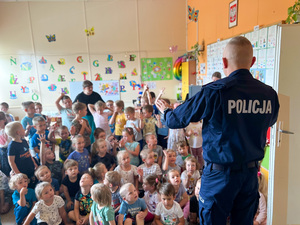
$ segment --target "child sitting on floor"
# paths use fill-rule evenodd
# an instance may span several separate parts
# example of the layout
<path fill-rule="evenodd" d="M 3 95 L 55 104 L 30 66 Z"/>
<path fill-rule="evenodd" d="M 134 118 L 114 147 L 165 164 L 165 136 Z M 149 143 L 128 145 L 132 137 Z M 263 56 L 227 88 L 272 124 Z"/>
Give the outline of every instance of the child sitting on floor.
<path fill-rule="evenodd" d="M 62 224 L 62 220 L 63 221 L 65 225 L 70 225 L 67 221 L 67 216 L 64 207 L 65 204 L 63 200 L 60 196 L 54 195 L 54 191 L 53 188 L 50 183 L 46 182 L 43 182 L 38 184 L 35 190 L 36 196 L 37 196 L 39 200 L 34 206 L 32 210 L 28 216 L 24 224 L 25 225 L 29 225 L 31 221 L 35 218 L 37 219 L 38 224 L 42 225 L 45 224 L 49 225 Z"/>
<path fill-rule="evenodd" d="M 15 190 L 12 196 L 14 207 L 15 205 L 14 211 L 15 219 L 17 224 L 19 225 L 23 224 L 24 221 L 30 212 L 31 209 L 37 201 L 36 196 L 33 189 L 29 188 L 28 187 L 28 179 L 27 175 L 22 173 L 19 173 L 13 176 L 12 176 L 9 182 L 10 189 Z M 37 220 L 33 219 L 30 224 L 33 225 L 37 224 Z"/>

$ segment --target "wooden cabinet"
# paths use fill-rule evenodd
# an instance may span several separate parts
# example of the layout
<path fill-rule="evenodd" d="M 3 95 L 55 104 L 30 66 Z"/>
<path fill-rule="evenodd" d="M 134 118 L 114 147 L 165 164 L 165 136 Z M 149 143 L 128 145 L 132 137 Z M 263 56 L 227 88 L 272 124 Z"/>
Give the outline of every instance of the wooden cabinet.
<path fill-rule="evenodd" d="M 189 61 L 185 62 L 182 63 L 182 100 L 185 100 L 186 98 L 186 96 L 189 92 L 189 85 L 196 85 L 196 62 L 194 59 L 193 61 Z"/>

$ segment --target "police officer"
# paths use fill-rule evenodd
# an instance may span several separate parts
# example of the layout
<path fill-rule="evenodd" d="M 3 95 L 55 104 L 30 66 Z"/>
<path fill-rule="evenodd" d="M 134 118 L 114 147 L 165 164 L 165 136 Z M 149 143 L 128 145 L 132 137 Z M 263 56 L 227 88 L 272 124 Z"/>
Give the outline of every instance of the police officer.
<path fill-rule="evenodd" d="M 157 102 L 158 109 L 162 112 L 169 128 L 173 129 L 186 127 L 191 122 L 196 122 L 203 119 L 203 156 L 206 163 L 203 173 L 199 198 L 199 204 L 200 224 L 209 225 L 225 225 L 228 215 L 232 225 L 252 225 L 254 216 L 256 212 L 259 200 L 257 175 L 258 161 L 263 160 L 267 129 L 276 122 L 279 108 L 278 96 L 272 88 L 253 78 L 249 70 L 255 61 L 252 46 L 248 39 L 240 36 L 231 39 L 223 52 L 223 67 L 226 78 L 207 84 L 193 97 L 172 111 L 162 99 Z"/>

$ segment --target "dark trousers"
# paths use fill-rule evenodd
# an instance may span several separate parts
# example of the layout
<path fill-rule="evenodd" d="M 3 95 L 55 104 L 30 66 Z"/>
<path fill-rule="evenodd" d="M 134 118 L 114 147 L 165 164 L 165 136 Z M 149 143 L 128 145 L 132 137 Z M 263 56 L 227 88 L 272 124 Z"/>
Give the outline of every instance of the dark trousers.
<path fill-rule="evenodd" d="M 257 166 L 250 168 L 245 165 L 238 169 L 234 169 L 227 167 L 214 169 L 212 162 L 204 168 L 201 180 L 201 187 L 199 195 L 199 216 L 201 225 L 226 225 L 227 218 L 230 214 L 230 225 L 252 225 L 254 216 L 257 210 L 259 199 L 258 187 L 257 170 Z"/>

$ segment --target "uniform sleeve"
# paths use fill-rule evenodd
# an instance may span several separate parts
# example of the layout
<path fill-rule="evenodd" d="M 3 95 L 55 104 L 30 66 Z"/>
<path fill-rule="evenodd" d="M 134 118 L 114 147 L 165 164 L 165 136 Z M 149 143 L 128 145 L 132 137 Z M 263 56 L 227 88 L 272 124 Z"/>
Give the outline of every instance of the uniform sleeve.
<path fill-rule="evenodd" d="M 273 116 L 271 120 L 270 125 L 271 126 L 276 123 L 278 116 L 278 114 L 280 106 L 279 103 L 278 96 L 275 92 L 275 106 Z"/>
<path fill-rule="evenodd" d="M 211 99 L 211 95 L 212 95 L 209 90 L 207 92 L 207 88 L 203 88 L 200 92 L 193 97 L 177 107 L 174 111 L 170 110 L 166 112 L 165 111 L 164 118 L 168 127 L 172 129 L 183 128 L 187 127 L 188 126 L 190 122 L 197 122 L 199 121 L 211 113 L 211 110 L 209 106 L 209 105 L 214 103 L 213 99 Z M 212 101 L 212 103 L 209 102 Z"/>

